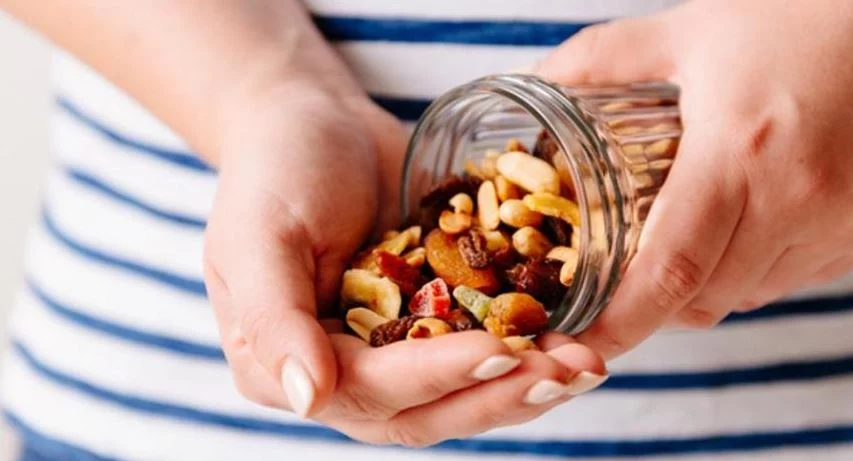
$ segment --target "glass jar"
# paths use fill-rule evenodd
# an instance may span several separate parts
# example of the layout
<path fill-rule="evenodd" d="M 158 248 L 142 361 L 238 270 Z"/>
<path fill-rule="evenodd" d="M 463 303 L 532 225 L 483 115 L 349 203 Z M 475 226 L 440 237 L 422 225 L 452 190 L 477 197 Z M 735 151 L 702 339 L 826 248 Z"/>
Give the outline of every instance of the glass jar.
<path fill-rule="evenodd" d="M 607 304 L 637 248 L 640 233 L 651 206 L 671 166 L 682 133 L 678 105 L 679 88 L 666 83 L 648 83 L 614 87 L 560 87 L 531 76 L 499 75 L 479 79 L 451 90 L 432 103 L 418 122 L 409 145 L 403 174 L 402 195 L 403 217 L 417 209 L 419 200 L 431 186 L 452 174 L 462 174 L 466 161 L 480 159 L 488 149 L 502 149 L 510 138 L 516 138 L 532 147 L 542 129 L 556 144 L 557 150 L 551 149 L 547 159 L 556 167 L 564 184 L 573 194 L 581 215 L 581 227 L 573 229 L 579 259 L 573 283 L 562 301 L 551 314 L 551 330 L 575 335 L 588 326 Z M 543 156 L 544 149 L 538 148 L 535 153 Z"/>

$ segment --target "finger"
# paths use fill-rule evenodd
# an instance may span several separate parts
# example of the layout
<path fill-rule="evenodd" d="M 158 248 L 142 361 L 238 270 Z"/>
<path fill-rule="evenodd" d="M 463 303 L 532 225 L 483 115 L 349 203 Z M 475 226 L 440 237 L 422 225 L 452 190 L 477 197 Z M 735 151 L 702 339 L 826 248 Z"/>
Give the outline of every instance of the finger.
<path fill-rule="evenodd" d="M 839 257 L 827 264 L 808 278 L 807 286 L 811 286 L 822 285 L 836 280 L 848 274 L 853 274 L 853 255 L 846 254 Z"/>
<path fill-rule="evenodd" d="M 230 368 L 234 384 L 240 394 L 251 401 L 264 406 L 275 407 L 290 410 L 288 403 L 276 379 L 265 369 L 259 363 L 249 348 L 245 347 L 245 338 L 239 326 L 237 311 L 230 304 L 229 297 L 224 288 L 224 282 L 219 275 L 212 267 L 208 266 L 207 271 L 207 288 L 208 296 L 217 316 L 219 331 L 223 352 Z"/>
<path fill-rule="evenodd" d="M 224 295 L 242 339 L 223 345 L 234 349 L 230 354 L 241 354 L 240 349 L 247 348 L 275 381 L 293 411 L 302 416 L 308 415 L 314 408 L 323 404 L 335 387 L 336 375 L 335 359 L 326 334 L 316 319 L 314 268 L 311 240 L 304 229 L 295 222 L 295 215 L 276 202 L 261 205 L 251 210 L 263 210 L 266 216 L 256 216 L 244 211 L 245 205 L 225 202 L 218 207 L 211 219 L 214 224 L 220 221 L 218 213 L 240 222 L 240 226 L 227 226 L 229 234 L 218 233 L 219 225 L 212 226 L 206 243 L 210 272 L 217 272 L 222 280 Z M 233 192 L 227 197 L 248 197 Z M 255 200 L 265 199 L 248 195 Z"/>
<path fill-rule="evenodd" d="M 768 234 L 767 226 L 750 225 L 748 216 L 743 216 L 735 230 L 733 240 L 726 249 L 723 257 L 711 275 L 709 280 L 698 295 L 675 315 L 668 323 L 677 327 L 698 328 L 702 329 L 714 327 L 727 316 L 732 310 L 736 310 L 747 299 L 762 299 L 755 296 L 763 280 L 783 256 L 784 248 L 780 243 L 782 239 Z"/>
<path fill-rule="evenodd" d="M 595 353 L 580 345 L 571 345 L 578 350 L 567 351 L 569 367 L 549 355 L 538 351 L 521 352 L 522 363 L 517 370 L 502 378 L 458 392 L 438 401 L 402 412 L 389 421 L 385 432 L 390 442 L 410 446 L 427 446 L 447 439 L 469 437 L 495 428 L 523 423 L 536 417 L 573 396 L 573 391 L 577 388 L 574 384 L 579 377 L 586 383 L 589 372 L 582 367 L 595 359 Z"/>
<path fill-rule="evenodd" d="M 607 23 L 587 27 L 561 45 L 549 56 L 535 65 L 535 73 L 550 81 L 567 85 L 576 84 L 615 84 L 665 79 L 671 76 L 673 69 L 668 25 L 657 16 L 623 19 Z"/>
<path fill-rule="evenodd" d="M 790 246 L 776 262 L 771 269 L 761 281 L 750 301 L 757 305 L 763 305 L 790 294 L 799 289 L 807 286 L 810 277 L 825 268 L 828 261 L 832 261 L 835 254 L 831 253 L 823 248 L 826 244 L 810 244 Z"/>
<path fill-rule="evenodd" d="M 552 332 L 548 332 L 536 338 L 535 343 L 540 350 L 547 351 L 567 344 L 578 343 L 575 339 L 570 336 L 564 334 Z"/>
<path fill-rule="evenodd" d="M 326 411 L 317 416 L 322 420 L 345 419 L 385 419 L 404 409 L 427 403 L 464 388 L 499 377 L 513 370 L 521 362 L 501 340 L 483 331 L 469 331 L 420 340 L 407 340 L 373 349 L 357 338 L 343 335 L 333 335 L 331 339 L 337 353 L 340 366 L 338 392 Z"/>
<path fill-rule="evenodd" d="M 576 338 L 581 342 L 588 345 L 608 359 L 626 352 L 660 328 L 669 317 L 690 302 L 704 285 L 728 246 L 743 209 L 746 198 L 746 189 L 740 173 L 724 161 L 721 152 L 712 149 L 720 144 L 705 142 L 688 127 L 669 175 L 651 209 L 649 217 L 641 235 L 637 253 L 628 268 L 611 302 L 589 328 Z"/>

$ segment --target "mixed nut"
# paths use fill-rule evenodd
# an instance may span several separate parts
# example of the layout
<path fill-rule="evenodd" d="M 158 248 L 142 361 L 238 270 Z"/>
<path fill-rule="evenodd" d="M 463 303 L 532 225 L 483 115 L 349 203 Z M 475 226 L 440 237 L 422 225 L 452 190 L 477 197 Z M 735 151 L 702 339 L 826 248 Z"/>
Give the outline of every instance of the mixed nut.
<path fill-rule="evenodd" d="M 543 131 L 531 153 L 519 140 L 510 140 L 503 152 L 489 149 L 479 162 L 469 162 L 463 175 L 449 176 L 421 198 L 419 209 L 400 230 L 387 232 L 380 241 L 358 254 L 343 276 L 340 297 L 350 331 L 377 347 L 402 340 L 433 337 L 459 331 L 483 329 L 501 338 L 515 351 L 537 348 L 531 339 L 547 330 L 550 313 L 563 298 L 572 284 L 578 261 L 578 249 L 572 232 L 580 223 L 578 207 L 572 199 L 573 190 L 551 161 L 556 147 Z"/>

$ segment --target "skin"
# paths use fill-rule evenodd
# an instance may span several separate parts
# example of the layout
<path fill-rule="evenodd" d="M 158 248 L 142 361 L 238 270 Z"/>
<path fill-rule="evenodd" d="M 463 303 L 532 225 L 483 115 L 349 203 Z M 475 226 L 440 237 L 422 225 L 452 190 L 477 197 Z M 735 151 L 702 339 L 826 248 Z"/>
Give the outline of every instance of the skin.
<path fill-rule="evenodd" d="M 853 51 L 853 3 L 824 0 L 805 3 L 764 0 L 699 0 L 651 17 L 623 20 L 585 30 L 536 66 L 536 72 L 547 79 L 569 84 L 613 84 L 651 80 L 672 80 L 683 88 L 680 103 L 685 131 L 673 168 L 653 206 L 636 255 L 611 303 L 595 324 L 577 338 L 609 358 L 626 352 L 663 326 L 711 328 L 733 311 L 752 310 L 798 289 L 829 281 L 853 270 L 853 221 L 848 214 L 853 192 L 853 68 L 844 64 Z"/>
<path fill-rule="evenodd" d="M 0 0 L 1 6 L 89 64 L 141 102 L 219 170 L 219 188 L 205 236 L 205 276 L 209 296 L 218 320 L 223 348 L 239 391 L 248 399 L 266 406 L 291 409 L 281 378 L 285 360 L 306 372 L 314 394 L 313 402 L 299 413 L 368 443 L 422 446 L 527 421 L 569 399 L 567 395 L 535 406 L 522 401 L 529 388 L 545 379 L 566 383 L 583 370 L 606 375 L 603 360 L 588 347 L 573 342 L 546 352 L 525 352 L 515 369 L 486 382 L 473 378 L 470 373 L 488 357 L 513 355 L 502 341 L 484 332 L 471 332 L 371 349 L 359 339 L 338 333 L 340 325 L 319 320 L 335 296 L 342 267 L 372 231 L 387 227 L 397 217 L 381 212 L 398 209 L 394 202 L 407 138 L 399 122 L 373 104 L 329 46 L 321 38 L 298 2 L 261 0 L 186 2 L 155 0 L 134 4 L 133 8 L 107 0 L 32 2 L 28 0 Z"/>
<path fill-rule="evenodd" d="M 853 4 L 826 0 L 787 5 L 771 0 L 700 0 L 648 18 L 621 20 L 584 30 L 535 67 L 540 76 L 567 84 L 669 79 L 681 84 L 685 133 L 673 170 L 653 209 L 639 251 L 611 305 L 579 341 L 551 334 L 542 341 L 548 352 L 524 352 L 519 367 L 496 379 L 478 383 L 468 373 L 488 357 L 510 353 L 498 339 L 478 331 L 372 349 L 318 319 L 334 295 L 343 263 L 377 224 L 394 222 L 379 211 L 391 209 L 405 137 L 397 121 L 372 104 L 294 2 L 279 1 L 143 2 L 130 10 L 107 0 L 32 2 L 28 0 L 0 0 L 3 6 L 91 64 L 145 104 L 220 170 L 220 186 L 206 237 L 206 280 L 236 385 L 247 398 L 265 405 L 289 409 L 280 378 L 282 364 L 291 359 L 307 371 L 317 396 L 305 414 L 362 441 L 422 446 L 532 419 L 567 399 L 531 406 L 521 402 L 525 391 L 544 378 L 566 382 L 582 370 L 606 373 L 600 355 L 616 357 L 667 324 L 710 327 L 735 308 L 753 308 L 799 287 L 845 273 L 853 264 L 853 220 L 844 211 L 853 198 L 853 130 L 849 130 L 853 103 L 853 69 L 843 64 L 853 51 Z M 364 209 L 367 203 L 384 203 L 381 209 Z"/>

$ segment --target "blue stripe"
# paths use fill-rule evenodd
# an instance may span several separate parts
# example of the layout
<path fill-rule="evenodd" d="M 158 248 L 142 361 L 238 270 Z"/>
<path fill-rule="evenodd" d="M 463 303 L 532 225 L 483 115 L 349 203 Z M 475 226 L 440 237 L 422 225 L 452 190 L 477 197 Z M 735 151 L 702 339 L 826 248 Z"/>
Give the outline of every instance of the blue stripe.
<path fill-rule="evenodd" d="M 785 317 L 808 316 L 812 315 L 842 313 L 853 311 L 853 296 L 847 295 L 846 296 L 826 298 L 819 298 L 791 301 L 781 301 L 753 311 L 741 313 L 732 313 L 722 322 L 725 324 L 736 323 L 778 318 Z"/>
<path fill-rule="evenodd" d="M 196 155 L 187 152 L 168 149 L 132 139 L 112 129 L 102 122 L 87 114 L 79 107 L 65 97 L 59 96 L 56 101 L 57 105 L 73 118 L 112 142 L 128 148 L 134 151 L 158 158 L 172 164 L 200 172 L 213 173 L 214 171 L 208 164 L 199 159 Z"/>
<path fill-rule="evenodd" d="M 71 444 L 45 435 L 26 424 L 12 412 L 6 409 L 4 416 L 9 426 L 14 429 L 25 447 L 18 461 L 119 461 L 115 458 L 103 457 L 76 445 Z"/>
<path fill-rule="evenodd" d="M 784 382 L 810 380 L 848 375 L 853 373 L 853 356 L 845 356 L 839 358 L 792 362 L 738 369 L 729 369 L 710 371 L 671 372 L 655 374 L 651 373 L 625 374 L 615 374 L 601 387 L 605 389 L 616 390 L 668 391 L 675 390 L 706 389 Z"/>
<path fill-rule="evenodd" d="M 411 43 L 435 43 L 502 46 L 532 46 L 545 47 L 558 45 L 591 23 L 514 21 L 462 21 L 405 19 L 401 18 L 374 18 L 315 16 L 313 21 L 327 39 L 333 41 L 369 41 Z"/>
<path fill-rule="evenodd" d="M 399 98 L 375 95 L 371 95 L 372 100 L 378 105 L 399 119 L 406 122 L 413 122 L 418 120 L 432 101 L 427 99 Z"/>
<path fill-rule="evenodd" d="M 716 435 L 704 437 L 649 440 L 544 440 L 540 441 L 505 439 L 481 439 L 453 440 L 434 446 L 431 450 L 509 454 L 523 454 L 546 457 L 559 457 L 572 458 L 629 457 L 699 453 L 718 453 L 827 445 L 853 442 L 853 424 L 787 431 Z M 22 344 L 16 341 L 13 346 L 28 365 L 40 375 L 55 383 L 92 397 L 132 410 L 185 422 L 224 427 L 233 430 L 267 434 L 307 440 L 348 443 L 353 441 L 344 435 L 327 428 L 308 425 L 289 424 L 260 419 L 240 417 L 167 403 L 116 392 L 82 380 L 52 368 L 41 362 Z"/>
<path fill-rule="evenodd" d="M 51 297 L 31 279 L 27 279 L 28 287 L 35 297 L 49 310 L 60 317 L 82 327 L 130 342 L 187 356 L 224 362 L 225 358 L 220 348 L 157 334 L 142 331 L 88 315 L 76 308 L 61 303 Z"/>
<path fill-rule="evenodd" d="M 109 185 L 100 179 L 84 171 L 69 166 L 64 169 L 69 178 L 82 185 L 101 193 L 107 197 L 136 209 L 154 217 L 173 223 L 182 225 L 202 230 L 205 228 L 206 224 L 204 220 L 196 217 L 164 210 L 146 203 Z"/>
<path fill-rule="evenodd" d="M 87 259 L 123 270 L 133 274 L 151 279 L 171 287 L 197 295 L 206 297 L 206 289 L 203 281 L 188 278 L 157 269 L 151 268 L 135 262 L 111 255 L 73 240 L 72 238 L 61 231 L 46 211 L 42 216 L 44 226 L 48 233 L 70 249 Z"/>

